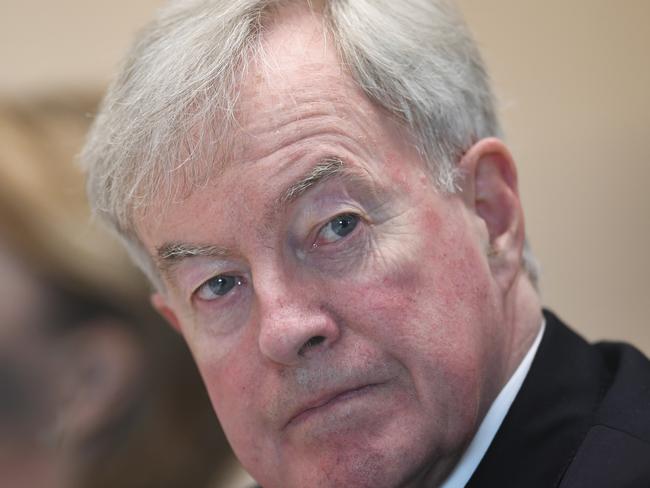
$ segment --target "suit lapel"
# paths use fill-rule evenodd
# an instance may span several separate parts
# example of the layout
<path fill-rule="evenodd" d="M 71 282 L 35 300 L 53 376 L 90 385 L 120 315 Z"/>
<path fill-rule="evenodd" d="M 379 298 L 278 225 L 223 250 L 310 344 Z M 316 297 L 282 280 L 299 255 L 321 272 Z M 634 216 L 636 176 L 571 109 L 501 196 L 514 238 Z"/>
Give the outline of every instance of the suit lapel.
<path fill-rule="evenodd" d="M 530 371 L 491 445 L 467 486 L 472 487 L 512 486 L 541 487 L 557 486 L 588 431 L 609 379 L 605 366 L 599 354 L 581 338 L 567 328 L 551 313 L 545 311 L 546 329 Z"/>

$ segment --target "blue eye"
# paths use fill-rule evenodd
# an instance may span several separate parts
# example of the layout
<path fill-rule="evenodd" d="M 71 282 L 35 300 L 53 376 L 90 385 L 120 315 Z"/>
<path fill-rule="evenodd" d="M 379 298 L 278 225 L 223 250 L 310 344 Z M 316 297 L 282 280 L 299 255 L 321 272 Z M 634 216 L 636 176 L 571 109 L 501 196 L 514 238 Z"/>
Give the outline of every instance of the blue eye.
<path fill-rule="evenodd" d="M 358 218 L 354 215 L 350 214 L 346 214 L 337 217 L 331 221 L 330 225 L 333 232 L 340 237 L 343 237 L 349 234 L 357 226 Z"/>
<path fill-rule="evenodd" d="M 356 227 L 359 221 L 359 216 L 352 214 L 342 214 L 337 216 L 326 224 L 321 230 L 314 246 L 317 246 L 337 241 L 351 233 Z"/>
<path fill-rule="evenodd" d="M 233 289 L 234 287 L 242 284 L 241 278 L 235 276 L 223 275 L 218 275 L 205 282 L 198 290 L 197 294 L 200 299 L 209 301 L 225 295 Z"/>

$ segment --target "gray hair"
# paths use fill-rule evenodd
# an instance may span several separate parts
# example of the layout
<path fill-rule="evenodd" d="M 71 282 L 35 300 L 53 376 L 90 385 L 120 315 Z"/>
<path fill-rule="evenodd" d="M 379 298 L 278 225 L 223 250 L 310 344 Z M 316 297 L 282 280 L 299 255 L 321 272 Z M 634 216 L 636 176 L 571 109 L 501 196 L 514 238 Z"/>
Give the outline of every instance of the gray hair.
<path fill-rule="evenodd" d="M 138 238 L 135 227 L 135 216 L 154 200 L 169 201 L 203 181 L 220 166 L 219 158 L 228 153 L 238 95 L 237 87 L 253 57 L 263 55 L 258 46 L 267 12 L 298 0 L 189 0 L 170 2 L 138 38 L 103 102 L 80 158 L 88 173 L 88 193 L 94 209 L 122 238 L 135 261 L 158 288 L 162 286 L 154 264 Z M 440 191 L 457 191 L 457 161 L 473 143 L 485 137 L 501 135 L 488 78 L 479 53 L 459 13 L 448 1 L 440 0 L 327 0 L 322 10 L 324 23 L 334 39 L 341 61 L 370 100 L 387 110 L 409 127 Z M 534 284 L 537 279 L 537 266 L 526 244 L 523 263 Z"/>

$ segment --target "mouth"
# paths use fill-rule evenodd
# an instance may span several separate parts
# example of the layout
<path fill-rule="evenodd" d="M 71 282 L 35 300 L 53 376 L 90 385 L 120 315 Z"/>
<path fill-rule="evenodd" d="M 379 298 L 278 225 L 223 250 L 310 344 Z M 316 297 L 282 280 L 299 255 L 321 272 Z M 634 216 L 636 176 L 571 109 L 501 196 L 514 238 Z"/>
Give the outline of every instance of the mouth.
<path fill-rule="evenodd" d="M 378 382 L 357 387 L 340 390 L 328 393 L 317 398 L 300 407 L 289 420 L 286 424 L 285 428 L 305 421 L 310 417 L 343 403 L 364 395 L 368 393 L 380 384 Z"/>

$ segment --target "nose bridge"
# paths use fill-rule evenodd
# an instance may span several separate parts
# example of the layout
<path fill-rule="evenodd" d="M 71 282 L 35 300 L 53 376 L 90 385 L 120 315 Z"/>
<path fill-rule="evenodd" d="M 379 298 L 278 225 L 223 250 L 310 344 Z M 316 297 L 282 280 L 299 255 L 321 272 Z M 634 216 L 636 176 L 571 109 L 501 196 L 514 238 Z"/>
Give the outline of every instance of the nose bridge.
<path fill-rule="evenodd" d="M 314 283 L 307 283 L 303 280 L 274 268 L 267 269 L 253 278 L 257 303 L 259 328 L 258 335 L 259 348 L 262 354 L 274 362 L 287 365 L 294 364 L 331 346 L 339 337 L 338 326 L 320 299 L 317 288 Z"/>

